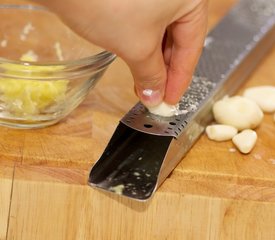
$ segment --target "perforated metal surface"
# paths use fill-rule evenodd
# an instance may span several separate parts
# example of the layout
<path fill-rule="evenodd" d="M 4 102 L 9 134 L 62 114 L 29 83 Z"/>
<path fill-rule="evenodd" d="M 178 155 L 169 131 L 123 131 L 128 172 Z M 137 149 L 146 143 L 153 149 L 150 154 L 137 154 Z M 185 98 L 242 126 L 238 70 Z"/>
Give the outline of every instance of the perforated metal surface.
<path fill-rule="evenodd" d="M 137 104 L 122 120 L 123 123 L 130 126 L 143 132 L 149 132 L 158 135 L 169 136 L 173 136 L 177 137 L 185 127 L 187 123 L 188 118 L 200 107 L 200 105 L 215 87 L 215 83 L 207 80 L 206 78 L 202 77 L 195 76 L 190 87 L 189 87 L 185 97 L 182 98 L 179 104 L 179 109 L 183 114 L 177 116 L 171 117 L 165 117 L 165 118 L 151 114 L 148 111 L 141 103 Z"/>
<path fill-rule="evenodd" d="M 171 118 L 164 118 L 150 114 L 146 108 L 140 102 L 120 121 L 130 127 L 139 131 L 152 134 L 166 136 L 173 136 L 178 138 L 186 126 L 192 119 L 198 110 L 204 106 L 207 101 L 211 101 L 211 99 L 221 88 L 221 87 L 234 72 L 243 60 L 247 57 L 250 52 L 270 29 L 274 28 L 275 18 L 275 0 L 242 0 L 220 23 L 207 37 L 204 49 L 193 78 L 193 82 L 179 103 L 182 114 Z M 232 89 L 236 88 L 238 83 L 236 83 L 236 86 L 232 86 Z"/>

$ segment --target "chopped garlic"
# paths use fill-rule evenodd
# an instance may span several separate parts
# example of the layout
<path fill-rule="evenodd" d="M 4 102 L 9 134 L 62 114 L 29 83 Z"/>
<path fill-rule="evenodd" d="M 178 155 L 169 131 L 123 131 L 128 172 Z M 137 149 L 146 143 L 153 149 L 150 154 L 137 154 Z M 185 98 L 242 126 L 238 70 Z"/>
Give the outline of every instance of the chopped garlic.
<path fill-rule="evenodd" d="M 20 39 L 21 41 L 25 41 L 27 37 L 28 34 L 29 36 L 29 33 L 35 29 L 33 26 L 31 22 L 30 22 L 26 24 L 23 29 L 20 35 Z"/>
<path fill-rule="evenodd" d="M 20 59 L 22 61 L 34 62 L 38 61 L 38 56 L 33 50 L 29 50 L 29 51 L 22 55 Z"/>
<path fill-rule="evenodd" d="M 58 60 L 63 61 L 64 59 L 61 47 L 60 42 L 56 42 L 54 45 L 54 47 L 56 54 L 58 58 Z"/>
<path fill-rule="evenodd" d="M 229 150 L 228 148 L 229 152 L 233 153 L 237 151 L 236 148 L 229 148 Z"/>
<path fill-rule="evenodd" d="M 109 190 L 114 192 L 119 195 L 122 195 L 123 191 L 125 187 L 123 184 L 119 184 L 121 185 L 114 186 L 109 188 Z"/>
<path fill-rule="evenodd" d="M 5 39 L 4 39 L 0 42 L 0 46 L 3 48 L 7 47 L 8 41 Z"/>
<path fill-rule="evenodd" d="M 16 77 L 12 78 L 0 78 L 0 101 L 4 102 L 5 110 L 16 116 L 27 116 L 31 118 L 33 115 L 41 112 L 51 105 L 64 100 L 68 86 L 68 80 L 44 81 L 32 80 L 33 77 L 46 77 L 58 70 L 62 69 L 62 66 L 37 66 L 31 65 L 27 66 L 10 64 L 10 63 L 1 64 L 4 70 L 5 68 L 5 73 Z M 20 60 L 24 61 L 35 62 L 38 56 L 31 50 L 22 56 Z M 18 77 L 23 79 L 18 80 Z"/>

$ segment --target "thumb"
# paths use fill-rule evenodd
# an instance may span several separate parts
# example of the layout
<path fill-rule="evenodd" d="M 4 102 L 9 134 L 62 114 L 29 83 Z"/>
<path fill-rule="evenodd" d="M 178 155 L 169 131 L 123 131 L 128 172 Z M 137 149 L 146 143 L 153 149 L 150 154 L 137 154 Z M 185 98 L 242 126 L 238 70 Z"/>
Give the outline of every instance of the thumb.
<path fill-rule="evenodd" d="M 161 49 L 160 47 L 154 51 L 141 60 L 137 61 L 129 61 L 131 62 L 126 61 L 129 66 L 131 71 L 134 78 L 135 87 L 135 91 L 141 102 L 146 106 L 150 107 L 158 105 L 163 99 L 166 85 L 167 73 Z"/>

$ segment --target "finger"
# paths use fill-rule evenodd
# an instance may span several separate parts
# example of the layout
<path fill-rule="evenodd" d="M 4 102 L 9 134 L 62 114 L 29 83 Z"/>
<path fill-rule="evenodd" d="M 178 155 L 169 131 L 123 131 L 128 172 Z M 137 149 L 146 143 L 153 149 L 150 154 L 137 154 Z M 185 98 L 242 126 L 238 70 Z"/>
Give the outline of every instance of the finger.
<path fill-rule="evenodd" d="M 178 102 L 189 85 L 196 65 L 198 61 L 202 49 L 207 27 L 207 16 L 206 1 L 203 1 L 193 12 L 182 18 L 176 22 L 172 24 L 171 29 L 173 39 L 173 43 L 171 55 L 169 64 L 168 69 L 168 76 L 166 90 L 164 99 L 167 103 L 171 104 L 175 104 Z"/>
<path fill-rule="evenodd" d="M 137 95 L 145 106 L 155 106 L 159 104 L 163 99 L 165 90 L 167 75 L 166 69 L 161 48 L 161 43 L 160 46 L 154 50 L 151 54 L 141 60 L 137 61 L 129 61 L 125 60 L 128 64 L 131 70 L 132 74 L 134 78 L 135 87 L 135 91 Z"/>

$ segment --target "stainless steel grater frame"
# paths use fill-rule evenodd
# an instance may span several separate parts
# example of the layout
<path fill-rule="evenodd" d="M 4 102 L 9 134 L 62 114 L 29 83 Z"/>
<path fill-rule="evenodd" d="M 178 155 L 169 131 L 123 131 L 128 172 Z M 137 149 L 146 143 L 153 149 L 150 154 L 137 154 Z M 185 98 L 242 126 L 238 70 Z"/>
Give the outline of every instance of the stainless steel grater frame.
<path fill-rule="evenodd" d="M 192 83 L 178 105 L 183 114 L 169 118 L 164 118 L 150 114 L 146 108 L 140 103 L 136 105 L 123 117 L 100 159 L 96 163 L 91 170 L 88 183 L 92 186 L 131 198 L 142 201 L 148 200 L 155 191 L 181 160 L 213 118 L 211 109 L 214 102 L 226 95 L 230 95 L 236 91 L 275 42 L 275 0 L 240 0 L 237 4 L 207 36 L 204 49 L 194 75 Z"/>

